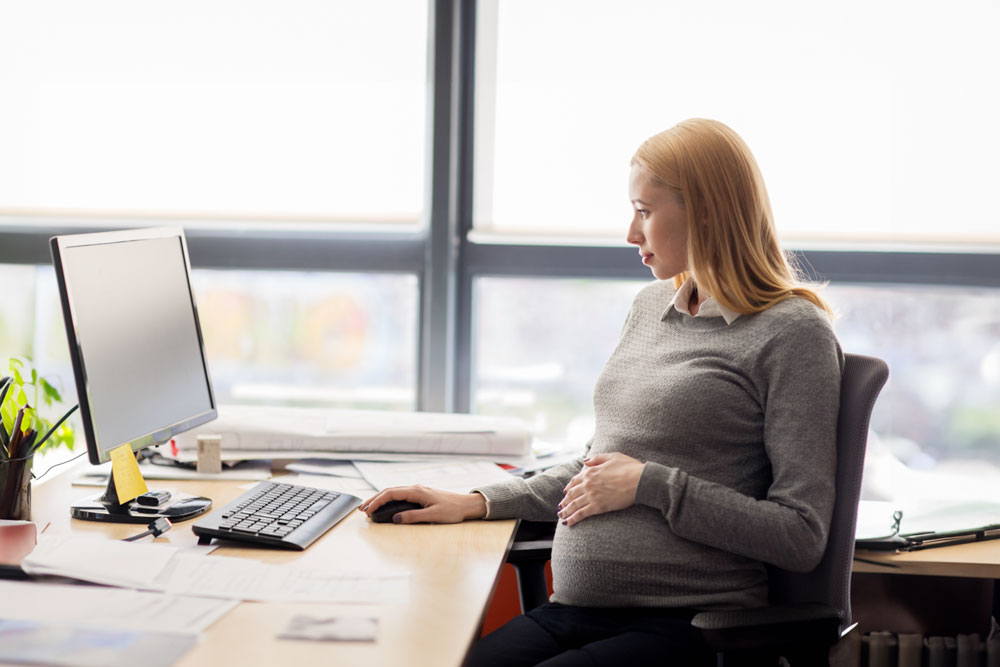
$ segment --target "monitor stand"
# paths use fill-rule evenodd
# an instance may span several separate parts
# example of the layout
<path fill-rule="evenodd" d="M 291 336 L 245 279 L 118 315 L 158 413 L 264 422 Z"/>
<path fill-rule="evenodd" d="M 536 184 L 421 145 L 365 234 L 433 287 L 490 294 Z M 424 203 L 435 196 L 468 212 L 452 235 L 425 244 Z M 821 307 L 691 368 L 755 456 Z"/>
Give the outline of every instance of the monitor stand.
<path fill-rule="evenodd" d="M 77 519 L 106 522 L 148 524 L 163 516 L 173 523 L 192 518 L 206 512 L 211 506 L 211 500 L 204 497 L 190 497 L 177 500 L 169 500 L 159 505 L 141 505 L 134 500 L 123 504 L 119 503 L 113 475 L 109 471 L 107 487 L 103 495 L 84 502 L 74 503 L 71 507 L 71 516 Z"/>

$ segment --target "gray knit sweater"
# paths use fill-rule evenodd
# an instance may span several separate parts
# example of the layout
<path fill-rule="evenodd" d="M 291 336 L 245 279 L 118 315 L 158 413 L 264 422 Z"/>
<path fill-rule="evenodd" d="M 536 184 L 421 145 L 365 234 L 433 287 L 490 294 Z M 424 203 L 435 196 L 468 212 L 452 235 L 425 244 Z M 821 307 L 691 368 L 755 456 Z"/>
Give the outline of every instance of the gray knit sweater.
<path fill-rule="evenodd" d="M 843 357 L 827 315 L 803 298 L 791 298 L 754 315 L 743 315 L 728 325 L 722 317 L 691 317 L 669 306 L 675 290 L 669 281 L 658 281 L 643 289 L 634 301 L 617 346 L 597 382 L 594 394 L 596 428 L 587 453 L 622 452 L 645 463 L 633 507 L 590 517 L 571 527 L 557 526 L 552 557 L 555 602 L 583 606 L 738 608 L 767 604 L 766 562 L 795 571 L 809 571 L 818 564 L 826 543 L 834 496 L 836 422 Z M 489 519 L 555 520 L 565 484 L 582 468 L 582 458 L 525 480 L 520 478 L 478 489 L 487 498 Z"/>

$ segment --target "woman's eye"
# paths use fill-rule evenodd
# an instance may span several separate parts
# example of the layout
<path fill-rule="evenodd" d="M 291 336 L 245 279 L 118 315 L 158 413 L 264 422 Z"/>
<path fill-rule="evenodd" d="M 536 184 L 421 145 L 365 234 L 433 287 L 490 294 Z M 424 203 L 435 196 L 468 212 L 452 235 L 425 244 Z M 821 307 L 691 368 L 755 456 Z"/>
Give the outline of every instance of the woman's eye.
<path fill-rule="evenodd" d="M 637 212 L 641 217 L 642 219 L 646 219 L 648 216 L 649 212 L 648 210 L 638 209 Z"/>

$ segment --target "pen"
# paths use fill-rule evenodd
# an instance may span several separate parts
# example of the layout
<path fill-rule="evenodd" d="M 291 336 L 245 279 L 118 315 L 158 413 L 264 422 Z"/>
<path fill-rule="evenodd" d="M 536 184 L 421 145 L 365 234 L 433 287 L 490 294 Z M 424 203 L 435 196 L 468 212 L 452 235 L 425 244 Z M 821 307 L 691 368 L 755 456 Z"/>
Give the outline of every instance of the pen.
<path fill-rule="evenodd" d="M 14 422 L 10 436 L 8 447 L 9 458 L 16 458 L 15 452 L 21 440 L 20 427 L 23 420 L 25 410 L 23 407 L 19 409 Z"/>
<path fill-rule="evenodd" d="M 33 429 L 29 429 L 28 431 L 23 433 L 18 445 L 18 458 L 22 458 L 26 460 L 33 455 L 33 449 L 34 441 L 37 436 L 37 432 Z"/>
<path fill-rule="evenodd" d="M 0 382 L 0 406 L 2 406 L 4 400 L 13 381 L 11 377 L 4 377 Z M 10 437 L 7 433 L 1 418 L 0 421 L 0 448 L 7 448 L 9 445 Z M 3 453 L 7 453 L 5 449 Z"/>

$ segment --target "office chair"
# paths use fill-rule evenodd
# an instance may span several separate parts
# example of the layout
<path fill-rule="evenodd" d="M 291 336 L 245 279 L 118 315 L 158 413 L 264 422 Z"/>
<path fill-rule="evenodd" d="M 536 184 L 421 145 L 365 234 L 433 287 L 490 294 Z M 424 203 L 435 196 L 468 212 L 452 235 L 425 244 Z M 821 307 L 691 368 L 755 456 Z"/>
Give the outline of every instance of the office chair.
<path fill-rule="evenodd" d="M 700 612 L 692 621 L 711 648 L 718 653 L 718 665 L 776 665 L 781 655 L 794 667 L 828 665 L 829 648 L 852 627 L 850 589 L 856 523 L 869 421 L 874 404 L 888 377 L 886 362 L 876 358 L 846 353 L 842 378 L 837 437 L 837 463 L 836 498 L 826 550 L 819 566 L 809 573 L 795 573 L 768 565 L 770 606 L 752 609 Z M 547 601 L 544 566 L 551 554 L 551 537 L 555 524 L 522 521 L 507 559 L 516 569 L 523 612 Z"/>

